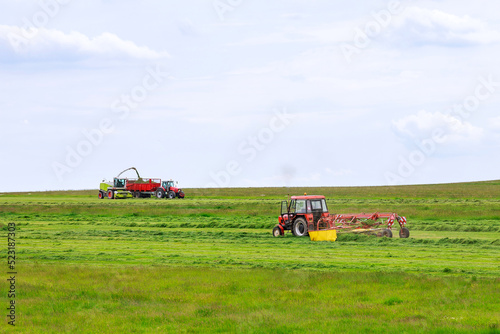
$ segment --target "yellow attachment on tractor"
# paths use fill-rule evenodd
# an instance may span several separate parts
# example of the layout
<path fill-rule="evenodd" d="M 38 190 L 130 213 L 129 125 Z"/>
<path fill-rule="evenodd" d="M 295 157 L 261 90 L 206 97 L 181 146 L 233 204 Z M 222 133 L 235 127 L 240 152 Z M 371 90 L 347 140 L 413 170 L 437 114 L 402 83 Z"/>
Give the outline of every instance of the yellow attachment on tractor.
<path fill-rule="evenodd" d="M 328 230 L 325 230 L 309 231 L 310 240 L 313 241 L 336 241 L 337 237 L 337 235 L 336 230 L 332 229 Z"/>

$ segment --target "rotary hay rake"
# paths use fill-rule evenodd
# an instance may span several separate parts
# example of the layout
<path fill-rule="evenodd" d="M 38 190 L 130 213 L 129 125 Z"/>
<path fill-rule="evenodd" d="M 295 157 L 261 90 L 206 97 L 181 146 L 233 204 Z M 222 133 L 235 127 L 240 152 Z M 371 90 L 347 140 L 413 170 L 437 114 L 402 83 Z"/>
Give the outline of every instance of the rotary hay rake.
<path fill-rule="evenodd" d="M 400 225 L 399 236 L 402 238 L 409 238 L 409 231 L 406 227 L 406 218 L 402 217 L 395 213 L 378 213 L 368 214 L 363 213 L 359 214 L 338 214 L 320 218 L 316 224 L 311 222 L 308 226 L 308 231 L 331 230 L 336 230 L 338 234 L 345 233 L 359 233 L 373 235 L 380 237 L 392 237 L 392 228 L 396 220 Z"/>

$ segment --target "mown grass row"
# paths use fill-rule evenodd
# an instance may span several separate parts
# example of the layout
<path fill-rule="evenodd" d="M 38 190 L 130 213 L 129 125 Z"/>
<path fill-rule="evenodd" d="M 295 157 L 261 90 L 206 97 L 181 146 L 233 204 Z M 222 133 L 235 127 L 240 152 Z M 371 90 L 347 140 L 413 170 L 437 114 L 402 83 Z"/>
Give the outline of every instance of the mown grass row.
<path fill-rule="evenodd" d="M 180 215 L 151 216 L 134 213 L 115 217 L 101 214 L 88 215 L 73 213 L 60 215 L 54 214 L 0 213 L 0 219 L 7 221 L 16 221 L 19 226 L 28 226 L 38 221 L 42 221 L 48 224 L 78 225 L 78 224 L 99 226 L 104 225 L 116 225 L 130 227 L 189 228 L 200 228 L 271 229 L 277 222 L 277 216 L 271 216 L 214 216 L 207 213 Z M 472 232 L 500 232 L 500 220 L 484 219 L 460 219 L 456 220 L 450 219 L 439 220 L 433 219 L 408 219 L 408 227 L 415 231 L 449 231 Z"/>
<path fill-rule="evenodd" d="M 214 241 L 228 243 L 236 242 L 257 244 L 262 242 L 274 245 L 277 241 L 266 231 L 249 232 L 241 231 L 231 231 L 218 229 L 206 230 L 177 229 L 173 230 L 128 229 L 108 230 L 91 229 L 89 230 L 69 230 L 56 232 L 52 231 L 40 231 L 26 230 L 18 239 L 46 240 L 55 241 L 62 240 L 92 240 L 98 238 L 106 238 L 106 240 L 133 240 L 165 242 L 176 240 L 184 240 L 192 242 L 205 241 Z M 413 245 L 432 245 L 436 246 L 451 245 L 473 245 L 482 248 L 489 248 L 498 250 L 500 253 L 500 238 L 493 239 L 465 238 L 453 238 L 445 237 L 437 239 L 432 239 L 410 238 L 404 240 L 396 237 L 392 238 L 378 238 L 370 235 L 351 233 L 339 233 L 337 241 L 347 245 L 353 245 L 361 243 L 365 246 L 369 245 L 378 246 L 402 246 L 407 247 Z M 302 239 L 309 243 L 308 237 Z M 298 240 L 293 242 L 298 244 Z M 291 235 L 287 234 L 291 239 Z M 284 244 L 292 242 L 284 242 Z"/>

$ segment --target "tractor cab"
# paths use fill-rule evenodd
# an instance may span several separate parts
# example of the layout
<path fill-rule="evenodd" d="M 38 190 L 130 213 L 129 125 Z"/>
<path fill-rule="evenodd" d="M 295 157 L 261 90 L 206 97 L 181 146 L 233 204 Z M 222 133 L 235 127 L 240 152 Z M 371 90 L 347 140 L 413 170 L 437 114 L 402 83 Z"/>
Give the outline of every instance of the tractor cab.
<path fill-rule="evenodd" d="M 124 179 L 114 178 L 114 187 L 117 188 L 124 188 L 126 185 L 126 179 Z"/>
<path fill-rule="evenodd" d="M 311 214 L 312 214 L 312 219 L 314 226 L 315 230 L 318 222 L 322 217 L 327 217 L 329 212 L 326 204 L 326 200 L 324 198 L 322 199 L 312 199 L 308 201 L 307 208 L 307 212 Z"/>
<path fill-rule="evenodd" d="M 174 186 L 174 181 L 172 180 L 168 180 L 170 181 L 164 181 L 162 182 L 162 186 L 165 190 L 166 191 L 168 192 L 172 186 L 173 188 Z"/>

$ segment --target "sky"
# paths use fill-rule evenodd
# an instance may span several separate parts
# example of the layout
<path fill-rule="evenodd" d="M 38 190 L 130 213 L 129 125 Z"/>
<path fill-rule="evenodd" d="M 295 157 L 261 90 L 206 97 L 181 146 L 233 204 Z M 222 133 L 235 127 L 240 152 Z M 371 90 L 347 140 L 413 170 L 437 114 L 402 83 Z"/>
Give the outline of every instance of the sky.
<path fill-rule="evenodd" d="M 0 150 L 1 192 L 83 189 L 96 189 L 103 179 L 110 180 L 126 168 L 135 166 L 143 177 L 178 180 L 180 187 L 220 187 L 363 186 L 441 183 L 500 179 L 500 61 L 500 2 L 491 0 L 383 1 L 285 0 L 186 0 L 182 1 L 80 0 L 0 0 Z"/>

